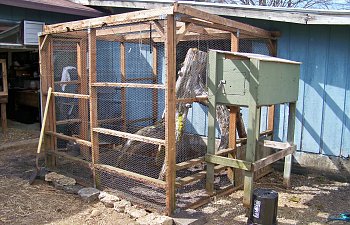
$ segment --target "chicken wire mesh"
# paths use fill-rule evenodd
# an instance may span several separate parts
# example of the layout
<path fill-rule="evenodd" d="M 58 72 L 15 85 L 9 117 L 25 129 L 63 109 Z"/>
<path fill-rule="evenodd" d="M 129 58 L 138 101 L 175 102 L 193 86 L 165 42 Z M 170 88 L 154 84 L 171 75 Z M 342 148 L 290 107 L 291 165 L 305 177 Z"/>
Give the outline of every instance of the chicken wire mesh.
<path fill-rule="evenodd" d="M 164 145 L 165 135 L 165 122 L 166 90 L 163 86 L 167 78 L 164 38 L 151 22 L 142 22 L 137 24 L 104 27 L 96 30 L 96 81 L 98 85 L 93 87 L 96 91 L 96 99 L 89 98 L 97 103 L 96 127 L 91 126 L 89 99 L 63 96 L 56 96 L 54 100 L 55 132 L 71 137 L 91 142 L 91 129 L 98 128 L 98 156 L 95 163 L 103 165 L 155 179 L 165 180 L 165 169 L 175 170 L 177 168 L 165 168 L 165 149 Z M 88 95 L 93 92 L 89 89 L 89 47 L 88 30 L 53 36 L 51 62 L 48 50 L 44 48 L 41 53 L 42 58 L 49 61 L 44 69 L 50 67 L 50 61 L 53 66 L 50 77 L 46 77 L 47 83 L 54 83 L 54 91 L 67 94 Z M 207 107 L 205 102 L 191 102 L 189 103 L 177 103 L 177 109 L 185 107 L 185 113 L 176 113 L 176 161 L 177 165 L 204 156 L 206 152 L 207 126 Z M 147 203 L 150 208 L 164 209 L 166 197 L 164 188 L 126 176 L 126 172 L 116 174 L 115 170 L 108 170 L 98 166 L 95 170 L 100 188 L 109 188 L 142 204 Z M 176 46 L 176 71 L 181 71 L 186 65 L 186 57 L 191 49 L 208 54 L 209 49 L 230 51 L 231 47 L 230 33 L 210 29 L 211 33 L 192 27 L 188 34 L 189 38 L 180 41 Z M 205 192 L 205 163 L 201 162 L 190 166 L 184 166 L 176 171 L 177 186 L 176 191 L 177 207 L 184 208 L 209 195 Z M 56 150 L 91 163 L 91 148 L 77 143 L 76 141 L 58 138 L 56 142 Z M 92 181 L 92 171 L 78 163 L 62 157 L 57 157 L 57 168 L 82 179 Z M 268 54 L 267 41 L 246 39 L 240 41 L 239 51 Z M 231 184 L 224 170 L 218 169 L 215 178 L 215 186 L 217 190 L 223 189 Z M 206 61 L 200 73 L 203 91 L 191 90 L 192 95 L 177 95 L 177 98 L 189 98 L 206 93 Z M 132 134 L 153 138 L 160 141 L 140 141 L 121 134 Z M 219 126 L 216 131 L 219 145 L 221 135 Z M 184 23 L 177 23 L 178 30 Z M 163 27 L 163 20 L 157 22 Z M 119 85 L 125 83 L 129 86 Z"/>

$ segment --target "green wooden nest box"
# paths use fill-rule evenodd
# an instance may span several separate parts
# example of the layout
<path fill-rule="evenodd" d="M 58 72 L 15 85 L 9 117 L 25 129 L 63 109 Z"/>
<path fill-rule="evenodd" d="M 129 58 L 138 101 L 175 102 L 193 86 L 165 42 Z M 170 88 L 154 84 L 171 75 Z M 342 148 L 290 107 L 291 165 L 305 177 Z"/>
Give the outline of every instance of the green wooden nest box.
<path fill-rule="evenodd" d="M 253 105 L 259 106 L 277 104 L 289 102 L 296 102 L 298 97 L 300 63 L 288 60 L 263 55 L 248 53 L 218 51 L 210 50 L 209 55 L 209 82 L 208 80 L 209 101 L 214 95 L 216 98 L 216 103 L 221 103 L 227 105 L 233 105 L 250 106 L 252 99 L 256 103 Z"/>

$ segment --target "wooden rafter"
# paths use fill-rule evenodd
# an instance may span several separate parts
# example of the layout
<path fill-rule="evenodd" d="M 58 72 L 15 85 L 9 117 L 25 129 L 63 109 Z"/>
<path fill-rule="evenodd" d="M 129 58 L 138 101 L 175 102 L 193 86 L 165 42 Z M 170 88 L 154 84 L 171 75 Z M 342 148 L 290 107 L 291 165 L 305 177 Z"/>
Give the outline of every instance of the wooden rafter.
<path fill-rule="evenodd" d="M 155 10 L 151 9 L 152 10 L 144 10 L 108 16 L 77 21 L 68 22 L 44 26 L 44 31 L 42 32 L 43 36 L 45 34 L 61 33 L 65 32 L 70 31 L 82 30 L 90 28 L 98 28 L 102 27 L 106 25 L 111 26 L 123 24 L 128 24 L 156 20 L 167 15 L 173 15 L 173 6 L 169 7 L 166 7 Z"/>
<path fill-rule="evenodd" d="M 179 4 L 174 4 L 174 11 L 175 13 L 179 13 L 200 19 L 206 21 L 209 23 L 216 25 L 220 25 L 229 28 L 234 29 L 238 29 L 251 35 L 257 37 L 267 38 L 271 38 L 272 36 L 270 32 L 266 30 L 259 28 L 243 23 L 235 21 L 218 16 L 190 7 Z"/>

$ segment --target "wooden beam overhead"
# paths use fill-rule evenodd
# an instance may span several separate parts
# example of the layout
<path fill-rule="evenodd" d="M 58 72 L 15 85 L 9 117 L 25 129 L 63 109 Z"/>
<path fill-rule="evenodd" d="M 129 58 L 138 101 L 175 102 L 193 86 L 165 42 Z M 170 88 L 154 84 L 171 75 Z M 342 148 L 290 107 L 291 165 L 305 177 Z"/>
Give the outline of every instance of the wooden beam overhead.
<path fill-rule="evenodd" d="M 265 38 L 271 38 L 272 36 L 270 32 L 266 30 L 259 28 L 243 23 L 228 19 L 202 11 L 197 9 L 180 4 L 175 3 L 174 6 L 174 13 L 179 13 L 190 16 L 207 21 L 214 24 L 223 25 L 227 27 L 232 28 L 238 29 L 242 31 L 244 31 L 252 35 L 253 36 Z"/>
<path fill-rule="evenodd" d="M 155 10 L 154 9 L 148 10 L 144 10 L 126 13 L 95 18 L 77 21 L 68 22 L 49 25 L 44 26 L 44 30 L 41 35 L 49 34 L 80 30 L 91 28 L 98 28 L 102 27 L 106 25 L 111 26 L 123 24 L 128 24 L 133 23 L 142 22 L 164 18 L 165 15 L 173 15 L 173 6 L 169 7 L 166 7 Z"/>

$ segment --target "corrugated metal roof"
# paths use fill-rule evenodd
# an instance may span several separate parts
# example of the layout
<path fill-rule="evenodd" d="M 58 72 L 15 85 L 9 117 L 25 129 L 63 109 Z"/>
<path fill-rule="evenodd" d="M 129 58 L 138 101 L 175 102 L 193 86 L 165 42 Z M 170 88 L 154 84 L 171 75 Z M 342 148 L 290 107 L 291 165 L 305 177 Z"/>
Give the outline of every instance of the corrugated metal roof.
<path fill-rule="evenodd" d="M 350 10 L 335 10 L 313 9 L 285 8 L 261 6 L 251 6 L 230 4 L 216 3 L 185 1 L 176 1 L 180 4 L 188 5 L 207 12 L 214 14 L 225 16 L 259 19 L 302 24 L 323 24 L 346 25 L 350 25 Z M 173 4 L 175 1 L 167 0 L 125 0 L 121 1 L 117 0 L 70 0 L 76 3 L 93 6 L 100 6 L 115 7 L 130 8 L 147 9 L 165 7 Z"/>
<path fill-rule="evenodd" d="M 53 12 L 68 14 L 77 15 L 79 16 L 94 17 L 106 15 L 104 13 L 92 8 L 79 4 L 66 0 L 1 0 L 0 3 L 1 4 L 24 8 L 39 10 Z"/>

